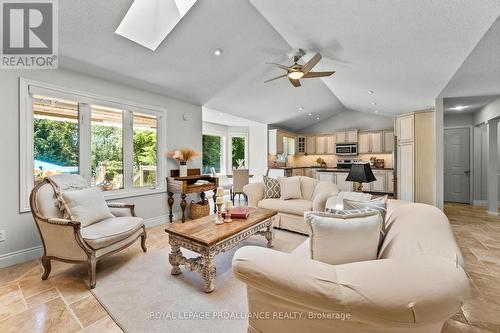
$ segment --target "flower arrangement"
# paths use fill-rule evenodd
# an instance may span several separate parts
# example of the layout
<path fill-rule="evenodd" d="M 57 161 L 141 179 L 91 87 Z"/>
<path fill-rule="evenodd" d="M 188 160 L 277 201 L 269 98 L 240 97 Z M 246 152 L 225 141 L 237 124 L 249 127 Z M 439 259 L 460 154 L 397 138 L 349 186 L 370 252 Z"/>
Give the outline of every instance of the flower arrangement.
<path fill-rule="evenodd" d="M 320 157 L 319 156 L 316 160 L 317 163 L 321 166 L 326 166 L 326 163 L 324 159 Z"/>
<path fill-rule="evenodd" d="M 177 160 L 181 165 L 186 163 L 190 161 L 195 157 L 199 156 L 199 153 L 189 148 L 182 148 L 182 149 L 171 151 L 167 153 L 167 157 L 170 158 Z"/>

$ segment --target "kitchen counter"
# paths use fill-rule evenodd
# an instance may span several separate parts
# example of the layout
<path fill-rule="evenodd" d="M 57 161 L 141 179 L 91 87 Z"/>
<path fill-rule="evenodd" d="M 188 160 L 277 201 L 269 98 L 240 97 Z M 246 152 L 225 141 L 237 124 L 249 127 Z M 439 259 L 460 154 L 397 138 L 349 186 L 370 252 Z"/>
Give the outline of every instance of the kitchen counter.
<path fill-rule="evenodd" d="M 294 167 L 290 166 L 284 167 L 276 167 L 272 166 L 274 167 L 267 167 L 270 169 L 288 170 L 297 169 L 302 169 L 311 168 L 320 169 L 327 168 L 329 167 L 323 166 L 310 166 Z"/>
<path fill-rule="evenodd" d="M 317 172 L 345 172 L 347 173 L 351 170 L 347 168 L 330 168 L 328 167 L 320 170 L 317 170 Z M 381 170 L 382 171 L 390 171 L 395 170 L 392 168 L 372 168 L 373 171 Z"/>

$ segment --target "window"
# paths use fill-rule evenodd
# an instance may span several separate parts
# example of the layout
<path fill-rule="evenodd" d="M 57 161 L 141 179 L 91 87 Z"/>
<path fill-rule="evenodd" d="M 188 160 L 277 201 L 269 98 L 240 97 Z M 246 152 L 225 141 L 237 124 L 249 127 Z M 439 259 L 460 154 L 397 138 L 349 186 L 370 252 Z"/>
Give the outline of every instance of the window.
<path fill-rule="evenodd" d="M 29 211 L 29 195 L 34 185 L 50 175 L 61 173 L 71 173 L 78 174 L 87 179 L 90 185 L 100 188 L 108 199 L 149 194 L 165 191 L 166 162 L 164 158 L 159 158 L 165 151 L 165 111 L 151 107 L 112 98 L 97 96 L 23 79 L 20 79 L 20 152 L 21 156 L 20 201 L 20 212 Z"/>
<path fill-rule="evenodd" d="M 115 190 L 123 188 L 123 132 L 122 128 L 123 120 L 123 110 L 116 109 L 95 105 L 91 105 L 91 186 L 96 186 L 105 191 Z"/>
<path fill-rule="evenodd" d="M 248 144 L 247 146 L 248 138 L 248 134 L 230 134 L 231 146 L 231 164 L 233 169 L 242 168 L 248 168 Z"/>
<path fill-rule="evenodd" d="M 134 175 L 133 182 L 134 187 L 154 186 L 156 182 L 157 168 L 157 117 L 153 115 L 140 113 L 134 113 L 133 118 L 133 172 Z"/>
<path fill-rule="evenodd" d="M 47 176 L 62 173 L 78 173 L 79 158 L 78 141 L 79 134 L 78 117 L 78 104 L 76 102 L 36 95 L 33 98 L 33 147 L 34 157 L 33 180 L 35 184 L 41 181 Z"/>
<path fill-rule="evenodd" d="M 223 173 L 224 169 L 224 165 L 223 161 L 224 157 L 224 151 L 223 136 L 204 134 L 202 140 L 202 153 L 203 173 L 211 173 L 211 168 L 213 167 L 217 173 Z"/>

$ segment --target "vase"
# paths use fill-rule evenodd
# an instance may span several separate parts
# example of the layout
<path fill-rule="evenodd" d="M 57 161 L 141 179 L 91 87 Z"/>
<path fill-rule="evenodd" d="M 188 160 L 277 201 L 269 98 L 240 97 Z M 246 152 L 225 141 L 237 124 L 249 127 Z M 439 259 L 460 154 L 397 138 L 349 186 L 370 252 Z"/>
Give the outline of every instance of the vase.
<path fill-rule="evenodd" d="M 180 177 L 186 177 L 187 175 L 187 164 L 185 162 L 181 162 L 180 165 L 180 174 L 179 172 Z"/>

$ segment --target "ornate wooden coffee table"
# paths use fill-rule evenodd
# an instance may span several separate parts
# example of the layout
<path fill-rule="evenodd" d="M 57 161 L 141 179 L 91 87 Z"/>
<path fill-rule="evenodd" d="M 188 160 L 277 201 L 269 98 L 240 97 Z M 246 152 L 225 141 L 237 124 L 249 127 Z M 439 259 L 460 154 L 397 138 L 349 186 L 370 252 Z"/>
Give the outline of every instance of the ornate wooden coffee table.
<path fill-rule="evenodd" d="M 258 208 L 251 208 L 250 216 L 246 219 L 234 219 L 233 222 L 220 225 L 214 224 L 216 214 L 182 223 L 172 223 L 167 225 L 165 230 L 169 235 L 169 242 L 171 246 L 171 252 L 169 256 L 169 261 L 172 266 L 171 275 L 177 275 L 181 273 L 180 265 L 184 265 L 188 270 L 200 272 L 204 281 L 204 291 L 208 293 L 213 291 L 215 287 L 214 282 L 216 272 L 216 268 L 214 262 L 214 257 L 218 254 L 229 250 L 237 245 L 242 241 L 256 234 L 263 235 L 267 240 L 267 246 L 271 248 L 274 235 L 273 226 L 274 217 L 277 213 L 275 211 Z M 188 258 L 184 257 L 180 249 L 182 247 L 200 254 L 200 256 L 193 258 Z"/>

